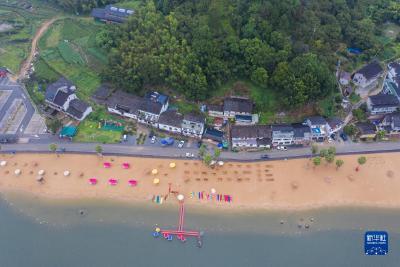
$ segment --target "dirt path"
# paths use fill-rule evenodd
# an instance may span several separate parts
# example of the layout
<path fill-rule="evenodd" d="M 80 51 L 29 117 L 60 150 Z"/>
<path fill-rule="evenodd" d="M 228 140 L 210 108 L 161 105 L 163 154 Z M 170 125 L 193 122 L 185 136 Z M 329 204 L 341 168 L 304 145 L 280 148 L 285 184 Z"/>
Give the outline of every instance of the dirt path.
<path fill-rule="evenodd" d="M 29 69 L 37 49 L 38 42 L 42 36 L 53 23 L 59 19 L 61 18 L 59 17 L 55 17 L 51 19 L 44 22 L 39 29 L 35 34 L 32 40 L 31 48 L 29 56 L 27 58 L 22 64 L 18 73 L 11 77 L 11 79 L 15 81 L 19 79 L 23 79 L 25 77 L 28 70 Z"/>

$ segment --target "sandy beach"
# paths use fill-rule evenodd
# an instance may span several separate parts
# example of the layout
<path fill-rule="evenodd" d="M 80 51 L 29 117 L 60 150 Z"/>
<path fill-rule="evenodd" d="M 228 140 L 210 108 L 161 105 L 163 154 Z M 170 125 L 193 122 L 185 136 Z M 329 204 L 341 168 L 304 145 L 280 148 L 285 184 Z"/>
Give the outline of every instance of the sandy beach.
<path fill-rule="evenodd" d="M 334 164 L 323 164 L 315 168 L 309 159 L 302 159 L 248 163 L 238 162 L 228 162 L 213 169 L 205 166 L 202 162 L 194 160 L 177 160 L 150 158 L 65 154 L 58 156 L 54 154 L 20 154 L 14 155 L 4 154 L 0 155 L 0 161 L 7 161 L 6 165 L 0 167 L 0 192 L 25 192 L 47 198 L 77 199 L 86 198 L 111 199 L 132 202 L 153 202 L 157 195 L 165 203 L 177 203 L 174 193 L 168 194 L 169 190 L 183 194 L 187 204 L 230 209 L 310 209 L 328 206 L 371 206 L 394 208 L 400 208 L 400 195 L 397 190 L 400 186 L 400 153 L 387 153 L 385 154 L 368 154 L 366 165 L 358 166 L 357 155 L 337 157 L 344 160 L 344 165 L 338 170 Z M 44 170 L 44 182 L 38 182 L 37 178 L 39 170 Z M 89 178 L 96 178 L 98 182 L 95 186 L 89 183 Z M 137 186 L 130 186 L 128 181 L 133 179 L 137 181 Z M 118 181 L 116 185 L 109 185 L 110 177 Z M 122 168 L 122 163 L 129 163 L 130 167 L 126 169 Z M 110 162 L 111 168 L 104 168 L 104 162 Z M 231 203 L 226 201 L 225 195 L 229 195 L 232 199 Z M 159 184 L 154 184 L 154 178 L 159 178 Z M 152 173 L 152 169 L 158 169 L 157 175 Z M 223 196 L 222 200 L 218 202 L 217 195 Z M 173 168 L 169 167 L 171 162 L 177 165 Z M 65 171 L 69 172 L 68 176 L 63 175 Z M 199 200 L 199 191 L 203 198 Z M 20 173 L 16 174 L 18 168 Z"/>

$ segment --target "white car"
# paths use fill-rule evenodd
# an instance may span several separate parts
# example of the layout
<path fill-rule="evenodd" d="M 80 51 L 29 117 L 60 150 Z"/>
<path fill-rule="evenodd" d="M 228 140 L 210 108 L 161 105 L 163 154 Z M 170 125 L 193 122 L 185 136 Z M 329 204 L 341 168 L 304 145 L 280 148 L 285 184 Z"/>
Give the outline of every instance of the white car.
<path fill-rule="evenodd" d="M 178 148 L 182 148 L 184 146 L 185 142 L 186 141 L 181 140 L 180 142 L 179 140 L 178 147 Z"/>
<path fill-rule="evenodd" d="M 156 136 L 153 136 L 151 139 L 151 143 L 154 144 L 156 141 Z"/>
<path fill-rule="evenodd" d="M 287 147 L 285 146 L 277 146 L 277 150 L 281 150 L 286 151 L 287 149 Z"/>

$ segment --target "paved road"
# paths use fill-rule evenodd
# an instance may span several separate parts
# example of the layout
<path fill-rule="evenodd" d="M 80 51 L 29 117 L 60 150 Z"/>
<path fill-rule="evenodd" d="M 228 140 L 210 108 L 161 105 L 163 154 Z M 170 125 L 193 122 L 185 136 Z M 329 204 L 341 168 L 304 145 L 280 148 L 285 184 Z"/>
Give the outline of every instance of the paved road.
<path fill-rule="evenodd" d="M 5 103 L 3 107 L 0 111 L 0 121 L 8 110 L 15 99 L 22 99 L 27 111 L 20 125 L 18 126 L 16 134 L 18 136 L 22 136 L 24 131 L 29 123 L 32 117 L 35 112 L 34 108 L 21 85 L 11 81 L 7 78 L 2 78 L 0 81 L 0 90 L 8 90 L 12 91 L 12 92 L 6 103 Z"/>
<path fill-rule="evenodd" d="M 113 154 L 130 155 L 152 157 L 185 157 L 185 153 L 189 152 L 197 156 L 198 150 L 195 148 L 189 148 L 161 147 L 131 146 L 120 144 L 115 144 L 111 145 L 102 145 L 104 154 Z M 304 148 L 293 148 L 286 151 L 254 152 L 241 152 L 237 153 L 231 152 L 223 152 L 221 155 L 221 159 L 239 160 L 259 160 L 261 155 L 268 154 L 271 159 L 285 159 L 305 157 L 311 157 L 310 147 L 306 147 Z M 366 143 L 336 144 L 337 154 L 350 154 L 355 153 L 359 154 L 366 153 L 376 153 L 392 151 L 400 151 L 400 142 L 389 142 L 385 143 Z M 14 144 L 6 144 L 2 145 L 2 151 L 9 152 L 16 152 L 20 151 L 31 152 L 49 152 L 49 143 L 42 143 Z M 62 147 L 66 148 L 67 152 L 94 153 L 96 144 L 90 143 L 79 143 L 65 142 L 58 145 Z M 321 147 L 328 147 L 331 145 L 321 145 Z"/>

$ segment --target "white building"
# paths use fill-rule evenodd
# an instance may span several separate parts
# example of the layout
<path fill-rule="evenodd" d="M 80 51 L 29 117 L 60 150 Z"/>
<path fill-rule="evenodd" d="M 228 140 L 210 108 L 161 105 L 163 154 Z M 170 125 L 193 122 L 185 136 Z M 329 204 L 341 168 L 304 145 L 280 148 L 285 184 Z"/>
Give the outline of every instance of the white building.
<path fill-rule="evenodd" d="M 166 111 L 160 115 L 158 122 L 158 128 L 161 130 L 167 131 L 172 133 L 181 134 L 182 132 L 182 127 L 183 115 L 180 114 L 175 111 Z"/>
<path fill-rule="evenodd" d="M 381 67 L 377 61 L 374 61 L 366 65 L 353 74 L 353 82 L 358 86 L 364 88 L 372 84 L 377 81 L 378 78 L 382 75 L 383 71 L 382 67 Z"/>

